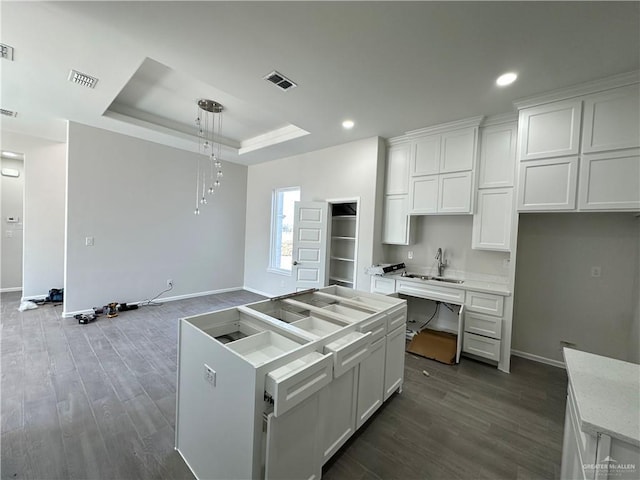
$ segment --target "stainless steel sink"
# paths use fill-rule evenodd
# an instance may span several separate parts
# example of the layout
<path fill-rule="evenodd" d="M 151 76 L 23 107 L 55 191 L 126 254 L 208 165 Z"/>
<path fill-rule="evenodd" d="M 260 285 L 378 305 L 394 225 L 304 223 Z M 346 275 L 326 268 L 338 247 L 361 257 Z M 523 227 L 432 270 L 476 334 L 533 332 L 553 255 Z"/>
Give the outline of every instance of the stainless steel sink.
<path fill-rule="evenodd" d="M 406 272 L 402 274 L 402 277 L 417 279 L 428 281 L 428 280 L 444 282 L 449 283 L 459 284 L 463 284 L 465 280 L 461 280 L 450 278 L 444 277 L 440 277 L 428 275 L 423 275 L 412 273 L 406 273 Z"/>

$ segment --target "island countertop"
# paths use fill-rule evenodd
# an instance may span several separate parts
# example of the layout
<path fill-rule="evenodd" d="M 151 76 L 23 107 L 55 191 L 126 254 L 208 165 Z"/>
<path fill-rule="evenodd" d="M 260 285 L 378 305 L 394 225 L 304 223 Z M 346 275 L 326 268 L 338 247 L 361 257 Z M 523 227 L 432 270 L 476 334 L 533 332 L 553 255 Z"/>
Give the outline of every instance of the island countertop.
<path fill-rule="evenodd" d="M 591 434 L 602 433 L 640 447 L 640 365 L 622 361 L 564 347 L 564 357 L 569 381 L 574 394 L 580 426 L 583 432 Z"/>

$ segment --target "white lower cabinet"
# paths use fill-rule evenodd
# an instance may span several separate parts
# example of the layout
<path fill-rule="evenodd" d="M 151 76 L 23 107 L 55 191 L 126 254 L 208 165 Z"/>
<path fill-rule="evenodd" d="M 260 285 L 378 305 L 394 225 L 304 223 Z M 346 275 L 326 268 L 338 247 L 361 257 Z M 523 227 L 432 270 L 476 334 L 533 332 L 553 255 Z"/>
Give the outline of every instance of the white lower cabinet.
<path fill-rule="evenodd" d="M 463 352 L 494 362 L 499 362 L 501 355 L 501 343 L 504 306 L 504 296 L 480 292 L 468 291 L 465 300 L 466 311 L 464 317 Z"/>
<path fill-rule="evenodd" d="M 386 339 L 383 338 L 371 345 L 371 354 L 360 363 L 358 383 L 357 413 L 356 420 L 356 428 L 360 428 L 369 418 L 382 404 L 384 400 L 383 393 L 384 384 L 385 356 Z"/>
<path fill-rule="evenodd" d="M 402 386 L 404 375 L 404 360 L 406 332 L 406 326 L 404 322 L 401 326 L 397 328 L 386 336 L 386 353 L 385 364 L 384 387 L 384 395 L 383 400 L 387 400 L 390 396 Z"/>
<path fill-rule="evenodd" d="M 395 279 L 381 276 L 377 275 L 371 275 L 371 285 L 370 287 L 371 293 L 376 293 L 385 295 L 389 295 L 395 293 L 396 289 L 396 284 Z"/>
<path fill-rule="evenodd" d="M 267 420 L 265 463 L 265 479 L 270 480 L 300 479 L 311 480 L 318 480 L 321 476 L 322 462 L 318 454 L 320 437 L 319 432 L 320 426 L 317 421 L 316 415 L 320 410 L 320 394 L 316 393 L 284 415 L 276 417 L 273 413 L 268 415 Z"/>
<path fill-rule="evenodd" d="M 301 292 L 265 301 L 181 319 L 179 329 L 178 370 L 176 413 L 176 448 L 197 478 L 290 479 L 320 479 L 322 466 L 344 443 L 384 402 L 385 393 L 401 389 L 404 357 L 400 355 L 396 331 L 403 331 L 406 320 L 406 302 L 401 299 L 335 286 L 312 292 Z M 388 334 L 390 324 L 396 329 Z"/>
<path fill-rule="evenodd" d="M 356 404 L 358 396 L 358 380 L 359 366 L 355 366 L 335 379 L 320 392 L 321 406 L 320 415 L 321 441 L 322 463 L 330 459 L 333 455 L 348 439 L 356 431 Z"/>

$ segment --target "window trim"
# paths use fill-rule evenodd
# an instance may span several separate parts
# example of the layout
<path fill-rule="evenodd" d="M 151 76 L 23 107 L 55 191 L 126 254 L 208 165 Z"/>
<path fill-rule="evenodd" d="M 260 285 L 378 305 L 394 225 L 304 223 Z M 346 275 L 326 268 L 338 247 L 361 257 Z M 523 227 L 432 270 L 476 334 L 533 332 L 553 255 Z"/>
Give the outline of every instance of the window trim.
<path fill-rule="evenodd" d="M 268 272 L 291 277 L 294 269 L 290 268 L 289 270 L 276 266 L 276 247 L 278 235 L 278 232 L 276 219 L 278 207 L 278 196 L 281 194 L 292 191 L 297 191 L 300 193 L 301 190 L 299 186 L 295 186 L 291 187 L 286 187 L 276 188 L 272 190 L 271 215 L 271 227 L 269 253 L 269 260 L 267 270 Z"/>

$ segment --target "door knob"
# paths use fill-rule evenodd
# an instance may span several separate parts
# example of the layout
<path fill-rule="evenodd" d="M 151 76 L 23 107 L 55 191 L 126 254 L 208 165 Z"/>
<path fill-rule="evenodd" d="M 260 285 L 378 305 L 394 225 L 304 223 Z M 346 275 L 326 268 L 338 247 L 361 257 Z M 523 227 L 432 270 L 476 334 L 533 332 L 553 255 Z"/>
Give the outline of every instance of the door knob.
<path fill-rule="evenodd" d="M 293 261 L 293 264 L 294 266 L 300 264 L 296 261 Z"/>

